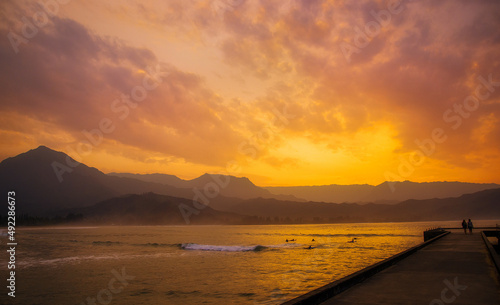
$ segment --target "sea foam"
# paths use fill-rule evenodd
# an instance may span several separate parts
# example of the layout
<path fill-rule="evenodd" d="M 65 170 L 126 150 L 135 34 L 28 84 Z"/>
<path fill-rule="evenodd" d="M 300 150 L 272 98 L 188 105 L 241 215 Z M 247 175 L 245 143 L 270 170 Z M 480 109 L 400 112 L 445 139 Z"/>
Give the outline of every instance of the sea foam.
<path fill-rule="evenodd" d="M 211 245 L 205 245 L 193 243 L 183 243 L 185 244 L 181 244 L 181 248 L 187 250 L 211 251 L 238 252 L 259 251 L 263 250 L 267 247 L 259 245 L 251 246 L 233 246 Z"/>

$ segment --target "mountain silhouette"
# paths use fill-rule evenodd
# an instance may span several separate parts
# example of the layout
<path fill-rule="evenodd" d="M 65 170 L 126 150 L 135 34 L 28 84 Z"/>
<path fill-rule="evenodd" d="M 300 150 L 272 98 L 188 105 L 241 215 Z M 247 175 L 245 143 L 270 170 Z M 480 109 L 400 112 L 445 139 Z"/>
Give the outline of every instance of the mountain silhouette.
<path fill-rule="evenodd" d="M 14 157 L 8 158 L 0 163 L 0 190 L 5 194 L 9 191 L 15 191 L 18 204 L 16 208 L 19 213 L 27 213 L 33 215 L 52 215 L 66 209 L 89 206 L 101 201 L 126 194 L 140 194 L 150 192 L 193 200 L 196 194 L 193 189 L 197 188 L 201 193 L 214 192 L 214 185 L 219 193 L 214 197 L 233 196 L 248 199 L 248 198 L 265 197 L 300 200 L 292 196 L 274 195 L 267 191 L 254 185 L 246 178 L 205 174 L 193 180 L 183 180 L 171 175 L 157 174 L 149 175 L 127 174 L 106 174 L 95 168 L 79 163 L 63 152 L 59 152 L 43 146 L 34 149 Z"/>
<path fill-rule="evenodd" d="M 146 182 L 150 182 L 168 185 L 173 186 L 178 188 L 182 188 L 186 187 L 187 180 L 181 179 L 174 175 L 164 174 L 159 173 L 147 174 L 120 173 L 113 172 L 108 174 L 108 175 L 112 176 L 129 178 L 134 179 L 140 180 Z"/>
<path fill-rule="evenodd" d="M 375 204 L 371 203 L 362 205 L 354 203 L 335 204 L 322 202 L 304 202 L 283 201 L 262 198 L 245 200 L 230 200 L 223 198 L 211 203 L 211 207 L 218 210 L 267 218 L 288 218 L 292 221 L 299 219 L 304 222 L 357 222 L 416 221 L 443 220 L 454 220 L 466 218 L 483 219 L 500 219 L 500 188 L 496 188 L 450 198 L 417 200 L 413 199 L 404 201 L 397 204 Z"/>
<path fill-rule="evenodd" d="M 120 173 L 110 173 L 109 175 L 120 177 L 127 177 L 149 182 L 161 183 L 179 188 L 196 188 L 204 192 L 212 194 L 217 194 L 222 196 L 246 199 L 257 198 L 272 198 L 281 200 L 298 201 L 302 202 L 307 200 L 298 198 L 292 195 L 279 195 L 273 194 L 264 188 L 258 187 L 247 178 L 245 177 L 237 177 L 228 175 L 212 174 L 206 173 L 199 177 L 191 180 L 183 180 L 173 175 L 163 174 L 142 174 Z"/>
<path fill-rule="evenodd" d="M 381 211 L 385 216 L 386 220 L 409 221 L 451 220 L 467 218 L 478 219 L 500 219 L 500 188 L 496 189 L 490 189 L 469 194 L 465 194 L 458 197 L 428 199 L 424 200 L 417 200 L 413 199 L 404 201 L 398 204 Z"/>
<path fill-rule="evenodd" d="M 108 176 L 97 169 L 80 164 L 66 154 L 52 150 L 44 146 L 40 146 L 36 149 L 21 154 L 15 157 L 8 158 L 0 163 L 0 188 L 4 194 L 9 191 L 16 191 L 17 208 L 18 213 L 29 213 L 35 215 L 46 215 L 53 214 L 62 209 L 88 206 L 103 200 L 126 194 L 152 192 L 188 198 L 192 198 L 192 192 L 156 183 L 149 183 L 134 179 Z"/>
<path fill-rule="evenodd" d="M 126 195 L 106 200 L 89 207 L 74 210 L 71 212 L 83 214 L 87 222 L 102 224 L 139 225 L 174 225 L 197 224 L 240 224 L 243 220 L 243 216 L 232 213 L 217 211 L 208 206 L 201 207 L 194 205 L 193 200 L 150 193 L 138 194 Z"/>
<path fill-rule="evenodd" d="M 385 182 L 375 186 L 366 184 L 360 185 L 334 185 L 312 186 L 280 187 L 267 187 L 266 189 L 275 194 L 281 194 L 292 195 L 312 201 L 325 202 L 348 202 L 365 203 L 369 202 L 376 203 L 390 203 L 394 204 L 409 199 L 427 199 L 438 198 L 457 197 L 464 194 L 477 192 L 488 189 L 500 188 L 500 185 L 496 184 L 469 183 L 459 182 L 425 182 L 421 183 L 406 181 L 401 182 Z"/>
<path fill-rule="evenodd" d="M 453 182 L 414 183 L 409 181 L 393 183 L 396 191 L 391 193 L 390 181 L 377 186 L 362 185 L 340 186 L 322 186 L 287 188 L 287 190 L 301 190 L 295 194 L 301 197 L 316 192 L 325 200 L 302 202 L 291 194 L 283 196 L 272 194 L 267 190 L 254 185 L 249 179 L 230 176 L 205 174 L 193 180 L 183 180 L 171 175 L 156 174 L 150 175 L 120 174 L 105 174 L 97 169 L 77 162 L 64 153 L 42 146 L 0 162 L 0 189 L 5 194 L 10 191 L 16 192 L 16 213 L 54 217 L 69 212 L 80 212 L 90 221 L 101 221 L 107 223 L 127 223 L 154 224 L 181 224 L 186 222 L 178 205 L 201 211 L 192 215 L 195 223 L 238 223 L 242 217 L 256 217 L 278 219 L 287 218 L 286 222 L 404 221 L 443 220 L 468 218 L 485 219 L 500 218 L 500 188 L 495 184 L 480 184 Z M 396 205 L 383 204 L 331 203 L 335 198 L 361 196 L 365 199 L 400 200 Z M 208 206 L 201 209 L 198 201 Z M 474 191 L 482 188 L 491 188 L 486 190 Z"/>

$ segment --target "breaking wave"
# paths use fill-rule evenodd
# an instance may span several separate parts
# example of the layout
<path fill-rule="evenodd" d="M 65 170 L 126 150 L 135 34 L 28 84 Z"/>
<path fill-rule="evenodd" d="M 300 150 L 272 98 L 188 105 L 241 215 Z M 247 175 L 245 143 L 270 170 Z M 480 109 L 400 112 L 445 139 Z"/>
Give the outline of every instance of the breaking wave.
<path fill-rule="evenodd" d="M 265 249 L 267 249 L 267 247 L 259 245 L 253 246 L 232 246 L 210 245 L 205 245 L 193 243 L 185 243 L 180 245 L 181 248 L 185 250 L 211 251 L 232 252 L 238 252 L 261 251 Z"/>

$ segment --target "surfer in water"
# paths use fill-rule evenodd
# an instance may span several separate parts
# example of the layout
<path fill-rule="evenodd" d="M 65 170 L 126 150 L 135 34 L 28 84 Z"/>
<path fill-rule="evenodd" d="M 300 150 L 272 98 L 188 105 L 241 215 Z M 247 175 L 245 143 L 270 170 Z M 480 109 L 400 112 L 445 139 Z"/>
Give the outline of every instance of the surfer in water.
<path fill-rule="evenodd" d="M 353 237 L 351 241 L 348 241 L 348 243 L 352 243 L 356 242 L 357 237 L 356 239 L 354 236 L 354 239 Z"/>

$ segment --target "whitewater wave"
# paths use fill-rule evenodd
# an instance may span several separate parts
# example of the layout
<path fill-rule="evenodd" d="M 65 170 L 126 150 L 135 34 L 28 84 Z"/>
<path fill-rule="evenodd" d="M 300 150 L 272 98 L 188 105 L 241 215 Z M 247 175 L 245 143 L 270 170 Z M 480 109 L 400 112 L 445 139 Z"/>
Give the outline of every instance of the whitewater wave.
<path fill-rule="evenodd" d="M 249 246 L 233 246 L 211 245 L 207 245 L 192 243 L 185 243 L 180 245 L 180 247 L 185 250 L 211 251 L 232 252 L 242 252 L 257 251 L 261 251 L 267 248 L 267 247 L 261 245 Z"/>

